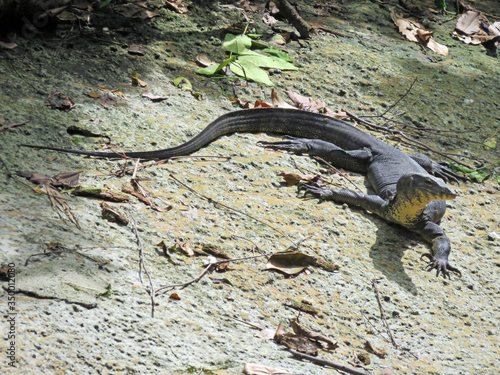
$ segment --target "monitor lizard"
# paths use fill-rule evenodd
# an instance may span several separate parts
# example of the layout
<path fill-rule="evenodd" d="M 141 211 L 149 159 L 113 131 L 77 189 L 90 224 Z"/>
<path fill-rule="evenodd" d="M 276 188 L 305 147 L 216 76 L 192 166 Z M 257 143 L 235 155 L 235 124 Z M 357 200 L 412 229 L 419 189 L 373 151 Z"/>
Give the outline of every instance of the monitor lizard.
<path fill-rule="evenodd" d="M 217 118 L 197 135 L 179 146 L 155 151 L 109 152 L 87 151 L 36 145 L 20 145 L 26 147 L 51 150 L 74 154 L 110 158 L 124 157 L 156 160 L 188 155 L 206 146 L 220 137 L 237 133 L 269 133 L 287 135 L 290 139 L 274 142 L 259 142 L 264 146 L 272 149 L 320 157 L 339 168 L 365 174 L 375 194 L 367 194 L 346 189 L 329 189 L 309 184 L 301 184 L 300 189 L 323 199 L 358 206 L 378 215 L 388 221 L 396 223 L 421 235 L 431 246 L 431 252 L 420 256 L 428 259 L 427 270 L 436 269 L 436 276 L 449 277 L 451 272 L 461 275 L 459 269 L 450 265 L 448 260 L 451 248 L 449 239 L 439 224 L 446 210 L 445 200 L 456 198 L 456 192 L 445 184 L 443 179 L 457 181 L 458 175 L 422 154 L 411 156 L 344 121 L 319 114 L 295 109 L 281 108 L 259 108 L 255 109 L 230 112 Z"/>

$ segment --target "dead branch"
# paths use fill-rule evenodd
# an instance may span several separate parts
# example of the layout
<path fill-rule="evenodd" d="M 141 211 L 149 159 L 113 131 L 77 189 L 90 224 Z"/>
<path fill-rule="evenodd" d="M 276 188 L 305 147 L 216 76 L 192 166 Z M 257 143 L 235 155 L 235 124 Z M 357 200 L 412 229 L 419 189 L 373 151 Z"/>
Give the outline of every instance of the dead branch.
<path fill-rule="evenodd" d="M 294 246 L 298 245 L 290 239 L 288 235 L 267 223 L 250 215 L 239 210 L 233 208 L 214 200 L 211 198 L 197 192 L 197 191 L 185 184 L 174 176 L 173 174 L 169 174 L 169 176 L 178 183 L 200 198 L 208 202 L 213 204 L 217 208 L 222 208 L 239 214 L 245 216 L 258 222 L 266 226 L 276 232 L 280 234 L 293 244 Z"/>
<path fill-rule="evenodd" d="M 373 287 L 376 293 L 376 296 L 382 318 L 388 331 L 392 343 L 395 348 L 398 349 L 398 346 L 395 340 L 391 330 L 386 319 L 384 310 L 381 303 L 379 292 L 377 286 L 378 279 L 373 279 L 372 282 Z"/>
<path fill-rule="evenodd" d="M 200 274 L 194 278 L 186 282 L 161 286 L 156 291 L 157 296 L 159 292 L 167 289 L 171 290 L 175 288 L 184 288 L 187 286 L 197 282 L 203 278 L 206 274 L 214 270 L 219 265 L 223 263 L 238 261 L 252 259 L 267 256 L 266 254 L 261 254 L 263 255 L 258 255 L 240 258 L 230 259 L 225 259 L 220 261 L 210 262 Z"/>
<path fill-rule="evenodd" d="M 156 294 L 152 279 L 145 265 L 144 258 L 144 251 L 142 241 L 138 233 L 137 226 L 137 222 L 138 221 L 134 220 L 134 230 L 136 237 L 140 250 L 139 276 L 142 284 L 143 284 L 142 273 L 143 269 L 148 278 L 150 287 L 149 291 L 151 299 L 151 317 L 154 318 L 155 304 L 155 296 Z"/>
<path fill-rule="evenodd" d="M 312 356 L 296 351 L 292 349 L 288 349 L 293 355 L 301 359 L 305 359 L 319 365 L 331 367 L 344 372 L 354 375 L 369 375 L 367 372 L 354 369 L 329 361 L 325 359 L 319 358 Z"/>
<path fill-rule="evenodd" d="M 287 0 L 276 0 L 275 2 L 280 11 L 284 18 L 285 18 L 296 28 L 299 33 L 301 38 L 306 39 L 310 38 L 310 34 L 314 32 L 314 28 L 305 21 L 302 18 L 298 13 L 291 5 Z"/>
<path fill-rule="evenodd" d="M 427 150 L 442 156 L 451 160 L 456 163 L 466 167 L 468 167 L 467 165 L 454 158 L 443 152 L 441 152 L 423 143 L 408 136 L 402 131 L 388 128 L 388 127 L 377 125 L 369 121 L 363 119 L 346 110 L 343 111 L 351 118 L 371 128 L 384 131 L 392 135 L 400 136 L 402 138 L 403 142 L 408 144 L 417 145 L 423 149 Z"/>

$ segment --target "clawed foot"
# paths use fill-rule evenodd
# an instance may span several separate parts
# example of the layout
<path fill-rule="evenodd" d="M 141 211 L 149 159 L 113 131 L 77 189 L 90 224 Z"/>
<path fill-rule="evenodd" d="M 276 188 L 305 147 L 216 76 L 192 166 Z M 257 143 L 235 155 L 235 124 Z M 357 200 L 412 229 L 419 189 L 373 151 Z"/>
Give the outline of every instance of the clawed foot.
<path fill-rule="evenodd" d="M 257 143 L 258 145 L 269 149 L 276 150 L 291 152 L 295 154 L 300 155 L 308 152 L 310 148 L 308 146 L 306 141 L 309 140 L 298 138 L 289 137 L 288 136 L 289 140 L 277 141 L 274 142 L 260 141 Z"/>
<path fill-rule="evenodd" d="M 468 179 L 456 173 L 449 169 L 445 166 L 438 163 L 433 163 L 433 174 L 438 177 L 439 177 L 448 182 L 452 182 L 457 184 L 458 185 L 460 181 L 460 180 L 465 181 L 469 180 Z"/>
<path fill-rule="evenodd" d="M 444 278 L 450 278 L 451 280 L 450 272 L 456 273 L 460 278 L 462 275 L 460 270 L 450 265 L 446 259 L 441 259 L 435 258 L 431 253 L 426 253 L 421 256 L 421 260 L 426 257 L 428 260 L 426 268 L 426 271 L 431 271 L 432 269 L 436 269 L 436 278 L 441 273 Z"/>
<path fill-rule="evenodd" d="M 306 197 L 308 193 L 309 194 L 319 198 L 320 200 L 324 200 L 328 198 L 331 194 L 332 190 L 324 188 L 315 184 L 301 182 L 298 186 L 298 191 L 304 191 L 304 197 Z"/>

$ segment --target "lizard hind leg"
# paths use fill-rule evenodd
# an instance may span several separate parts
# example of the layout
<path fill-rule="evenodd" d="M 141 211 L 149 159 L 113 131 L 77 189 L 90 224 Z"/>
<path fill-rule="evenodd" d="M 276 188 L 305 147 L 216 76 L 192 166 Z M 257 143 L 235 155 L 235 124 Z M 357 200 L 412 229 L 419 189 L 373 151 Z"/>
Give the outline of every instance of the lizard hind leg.
<path fill-rule="evenodd" d="M 317 139 L 312 139 L 288 137 L 288 140 L 278 141 L 274 142 L 260 141 L 259 145 L 269 149 L 290 152 L 299 155 L 308 154 L 306 155 L 320 157 L 338 168 L 343 168 L 355 172 L 362 173 L 366 173 L 368 166 L 372 159 L 372 154 L 370 150 L 365 148 L 361 150 L 345 150 L 332 143 Z"/>

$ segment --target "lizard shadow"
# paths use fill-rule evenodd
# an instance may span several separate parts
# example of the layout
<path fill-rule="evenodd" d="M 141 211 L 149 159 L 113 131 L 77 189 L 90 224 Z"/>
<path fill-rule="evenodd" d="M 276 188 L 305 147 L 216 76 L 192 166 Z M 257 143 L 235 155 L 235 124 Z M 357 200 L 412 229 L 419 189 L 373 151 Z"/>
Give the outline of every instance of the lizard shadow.
<path fill-rule="evenodd" d="M 414 295 L 418 295 L 418 289 L 406 272 L 405 266 L 402 260 L 407 250 L 411 250 L 410 241 L 412 244 L 415 240 L 420 241 L 414 233 L 393 223 L 389 223 L 378 218 L 373 219 L 377 227 L 376 236 L 376 241 L 371 245 L 369 255 L 375 268 L 385 275 L 387 279 L 398 284 L 405 290 Z"/>

